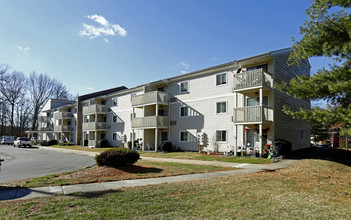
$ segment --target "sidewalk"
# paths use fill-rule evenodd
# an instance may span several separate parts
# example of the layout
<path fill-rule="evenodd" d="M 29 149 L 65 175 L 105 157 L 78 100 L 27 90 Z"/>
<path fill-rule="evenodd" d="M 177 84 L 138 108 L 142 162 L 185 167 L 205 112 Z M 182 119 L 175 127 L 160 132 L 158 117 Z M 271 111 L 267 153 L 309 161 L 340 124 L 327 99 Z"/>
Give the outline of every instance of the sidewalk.
<path fill-rule="evenodd" d="M 38 197 L 44 197 L 54 195 L 65 195 L 80 192 L 96 192 L 110 190 L 117 190 L 123 188 L 152 185 L 167 183 L 196 180 L 226 176 L 259 172 L 266 170 L 272 170 L 285 168 L 293 165 L 299 161 L 297 160 L 283 160 L 278 163 L 268 164 L 246 164 L 230 163 L 210 161 L 201 161 L 178 159 L 154 158 L 148 157 L 144 157 L 141 159 L 147 160 L 173 162 L 206 165 L 210 165 L 242 168 L 235 170 L 205 173 L 183 175 L 177 176 L 142 179 L 128 180 L 100 183 L 83 184 L 62 186 L 56 186 L 33 188 L 29 189 L 29 188 L 4 191 L 0 191 L 0 201 L 19 199 L 28 199 Z M 39 147 L 42 149 L 55 150 L 62 152 L 83 154 L 90 156 L 94 156 L 98 153 L 92 152 L 80 151 L 56 148 Z"/>

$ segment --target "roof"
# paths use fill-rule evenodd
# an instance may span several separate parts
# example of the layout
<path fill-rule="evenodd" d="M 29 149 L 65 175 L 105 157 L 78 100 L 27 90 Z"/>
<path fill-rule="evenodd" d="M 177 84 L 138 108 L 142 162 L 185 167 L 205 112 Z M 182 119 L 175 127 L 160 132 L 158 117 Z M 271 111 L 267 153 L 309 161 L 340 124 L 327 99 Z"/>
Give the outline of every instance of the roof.
<path fill-rule="evenodd" d="M 128 89 L 127 87 L 123 86 L 118 86 L 120 87 L 111 88 L 109 89 L 96 92 L 87 94 L 80 96 L 78 96 L 78 101 L 82 101 L 96 97 L 106 95 L 108 94 L 117 92 Z"/>

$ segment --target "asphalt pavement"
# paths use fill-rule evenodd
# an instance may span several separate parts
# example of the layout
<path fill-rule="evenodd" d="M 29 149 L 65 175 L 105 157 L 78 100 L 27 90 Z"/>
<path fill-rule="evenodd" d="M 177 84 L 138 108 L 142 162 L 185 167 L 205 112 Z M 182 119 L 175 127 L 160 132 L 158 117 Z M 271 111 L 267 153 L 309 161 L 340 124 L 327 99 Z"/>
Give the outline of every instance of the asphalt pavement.
<path fill-rule="evenodd" d="M 22 148 L 17 148 L 10 145 L 0 145 L 0 158 L 5 160 L 1 162 L 0 183 L 30 178 L 39 177 L 51 174 L 55 174 L 65 172 L 82 169 L 84 167 L 96 165 L 93 157 L 85 155 L 75 154 L 67 152 L 51 151 L 39 148 L 40 147 Z"/>

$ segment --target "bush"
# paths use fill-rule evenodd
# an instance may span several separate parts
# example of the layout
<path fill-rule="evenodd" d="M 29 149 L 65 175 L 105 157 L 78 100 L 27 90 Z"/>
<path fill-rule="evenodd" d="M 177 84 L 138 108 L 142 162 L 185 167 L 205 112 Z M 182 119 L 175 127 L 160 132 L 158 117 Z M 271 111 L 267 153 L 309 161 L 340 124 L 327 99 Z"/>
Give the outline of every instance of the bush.
<path fill-rule="evenodd" d="M 41 141 L 38 143 L 42 146 L 48 146 L 48 142 L 46 141 Z"/>
<path fill-rule="evenodd" d="M 274 145 L 278 148 L 278 155 L 281 155 L 286 156 L 290 154 L 292 150 L 292 143 L 286 140 L 280 139 L 276 139 L 273 144 Z"/>
<path fill-rule="evenodd" d="M 131 165 L 138 161 L 139 158 L 140 160 L 140 156 L 139 153 L 133 150 L 128 149 L 120 147 L 112 149 L 110 149 L 105 151 L 100 154 L 95 156 L 95 159 L 98 166 L 105 166 L 116 167 L 126 165 Z"/>
<path fill-rule="evenodd" d="M 58 143 L 58 141 L 56 140 L 51 140 L 48 142 L 48 146 L 57 145 Z"/>
<path fill-rule="evenodd" d="M 167 152 L 171 152 L 172 148 L 172 143 L 169 141 L 163 141 L 160 146 L 162 151 Z"/>
<path fill-rule="evenodd" d="M 99 147 L 109 147 L 109 145 L 108 140 L 104 139 L 99 142 Z"/>

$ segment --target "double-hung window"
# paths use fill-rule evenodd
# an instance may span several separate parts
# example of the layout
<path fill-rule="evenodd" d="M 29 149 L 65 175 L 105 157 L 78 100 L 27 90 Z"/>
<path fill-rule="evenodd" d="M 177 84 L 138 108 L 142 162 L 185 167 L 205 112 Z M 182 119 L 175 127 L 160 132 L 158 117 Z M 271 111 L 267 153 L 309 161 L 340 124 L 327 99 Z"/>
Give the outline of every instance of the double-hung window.
<path fill-rule="evenodd" d="M 117 115 L 113 115 L 112 117 L 112 121 L 113 123 L 117 123 Z"/>
<path fill-rule="evenodd" d="M 223 114 L 227 113 L 227 109 L 226 107 L 227 103 L 225 102 L 217 102 L 216 105 L 216 113 L 219 114 Z"/>
<path fill-rule="evenodd" d="M 180 85 L 180 93 L 188 93 L 189 91 L 189 82 L 187 81 L 183 81 L 185 82 L 181 82 Z"/>
<path fill-rule="evenodd" d="M 216 141 L 219 142 L 226 142 L 227 140 L 227 131 L 225 130 L 217 130 L 216 133 Z"/>
<path fill-rule="evenodd" d="M 227 74 L 225 73 L 220 73 L 222 74 L 217 74 L 216 77 L 216 84 L 217 86 L 222 85 L 226 85 L 227 83 Z"/>
<path fill-rule="evenodd" d="M 189 108 L 185 106 L 186 107 L 180 107 L 180 117 L 185 117 L 189 116 Z"/>
<path fill-rule="evenodd" d="M 117 139 L 117 133 L 113 133 L 113 136 L 112 138 L 115 142 Z"/>
<path fill-rule="evenodd" d="M 189 140 L 189 132 L 187 131 L 180 131 L 180 141 L 183 142 L 188 142 Z"/>

